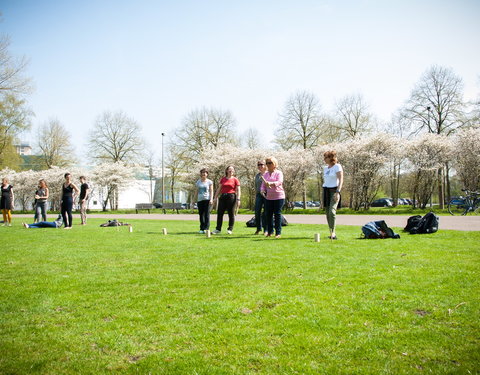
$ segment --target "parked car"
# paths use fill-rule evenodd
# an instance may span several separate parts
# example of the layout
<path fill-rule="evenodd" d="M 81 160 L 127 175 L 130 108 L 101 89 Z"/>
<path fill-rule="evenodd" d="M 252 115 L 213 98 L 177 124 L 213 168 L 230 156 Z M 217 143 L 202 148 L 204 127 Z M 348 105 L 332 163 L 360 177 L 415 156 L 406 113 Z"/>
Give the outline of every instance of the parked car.
<path fill-rule="evenodd" d="M 412 205 L 413 203 L 412 199 L 408 198 L 402 198 L 405 202 L 406 205 Z"/>
<path fill-rule="evenodd" d="M 393 203 L 391 199 L 387 198 L 379 198 L 381 199 L 374 200 L 371 204 L 370 206 L 373 207 L 392 207 L 393 205 Z"/>
<path fill-rule="evenodd" d="M 297 201 L 294 202 L 294 207 L 299 208 L 303 208 L 303 202 Z"/>

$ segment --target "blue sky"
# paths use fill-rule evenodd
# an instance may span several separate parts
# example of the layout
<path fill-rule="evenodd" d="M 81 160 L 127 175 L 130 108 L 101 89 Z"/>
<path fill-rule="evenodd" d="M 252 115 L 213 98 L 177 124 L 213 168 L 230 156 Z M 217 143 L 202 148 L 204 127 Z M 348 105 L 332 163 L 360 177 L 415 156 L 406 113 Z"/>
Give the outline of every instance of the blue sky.
<path fill-rule="evenodd" d="M 241 131 L 251 127 L 258 129 L 267 142 L 273 138 L 278 116 L 287 98 L 297 90 L 309 90 L 317 95 L 325 111 L 331 110 L 336 100 L 348 94 L 362 93 L 380 120 L 389 120 L 391 115 L 407 98 L 413 86 L 428 67 L 435 64 L 452 68 L 465 81 L 465 98 L 472 99 L 480 93 L 480 0 L 401 1 L 375 0 L 341 1 L 320 0 L 274 1 L 146 1 L 98 1 L 0 0 L 0 10 L 3 15 L 0 32 L 11 35 L 11 53 L 31 59 L 27 74 L 33 78 L 36 92 L 28 98 L 35 115 L 33 131 L 22 138 L 33 143 L 35 126 L 55 116 L 69 129 L 78 155 L 85 155 L 87 134 L 97 116 L 105 110 L 123 110 L 140 123 L 150 144 L 160 152 L 161 132 L 171 134 L 189 111 L 204 106 L 231 110 Z"/>

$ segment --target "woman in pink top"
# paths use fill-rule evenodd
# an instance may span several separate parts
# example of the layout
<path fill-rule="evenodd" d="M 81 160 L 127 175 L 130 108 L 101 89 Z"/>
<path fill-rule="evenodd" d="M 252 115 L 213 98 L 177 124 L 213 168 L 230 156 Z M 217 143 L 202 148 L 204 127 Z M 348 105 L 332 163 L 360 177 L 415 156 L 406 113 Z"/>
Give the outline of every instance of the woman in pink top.
<path fill-rule="evenodd" d="M 265 194 L 266 200 L 265 210 L 266 214 L 267 231 L 265 235 L 268 237 L 272 237 L 275 227 L 275 238 L 281 238 L 281 229 L 282 216 L 281 211 L 285 201 L 285 193 L 283 187 L 283 173 L 277 169 L 278 163 L 277 159 L 273 157 L 270 157 L 266 159 L 267 172 L 262 176 L 263 182 L 260 190 Z"/>

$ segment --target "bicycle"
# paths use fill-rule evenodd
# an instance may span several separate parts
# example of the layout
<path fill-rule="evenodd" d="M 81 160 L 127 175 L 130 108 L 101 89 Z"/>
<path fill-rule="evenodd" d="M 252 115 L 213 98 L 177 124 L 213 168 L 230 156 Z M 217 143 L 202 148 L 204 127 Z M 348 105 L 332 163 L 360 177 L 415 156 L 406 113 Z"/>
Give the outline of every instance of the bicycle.
<path fill-rule="evenodd" d="M 470 191 L 462 189 L 467 195 L 463 198 L 455 198 L 451 199 L 448 205 L 448 210 L 451 215 L 461 215 L 463 216 L 470 212 L 472 212 L 476 214 L 480 214 L 480 192 L 476 191 Z"/>

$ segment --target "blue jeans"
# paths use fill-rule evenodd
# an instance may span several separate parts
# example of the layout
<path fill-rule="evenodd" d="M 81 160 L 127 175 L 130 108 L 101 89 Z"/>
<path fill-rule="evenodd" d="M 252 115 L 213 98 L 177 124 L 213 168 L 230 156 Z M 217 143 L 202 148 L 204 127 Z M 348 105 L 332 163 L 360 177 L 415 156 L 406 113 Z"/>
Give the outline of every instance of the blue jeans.
<path fill-rule="evenodd" d="M 282 228 L 281 226 L 282 216 L 281 211 L 285 201 L 285 199 L 271 200 L 266 199 L 266 218 L 267 228 L 268 234 L 273 234 L 275 227 L 275 234 L 280 236 Z"/>
<path fill-rule="evenodd" d="M 34 220 L 39 221 L 40 221 L 40 216 L 44 222 L 45 221 L 47 220 L 46 209 L 47 202 L 46 201 L 40 202 L 40 201 L 36 203 L 35 208 L 35 215 Z"/>
<path fill-rule="evenodd" d="M 55 222 L 51 222 L 44 221 L 40 222 L 31 224 L 28 225 L 29 228 L 57 228 L 57 226 Z"/>
<path fill-rule="evenodd" d="M 262 194 L 258 193 L 256 194 L 255 207 L 255 219 L 257 230 L 258 231 L 266 231 L 266 224 L 265 203 L 265 198 Z"/>

